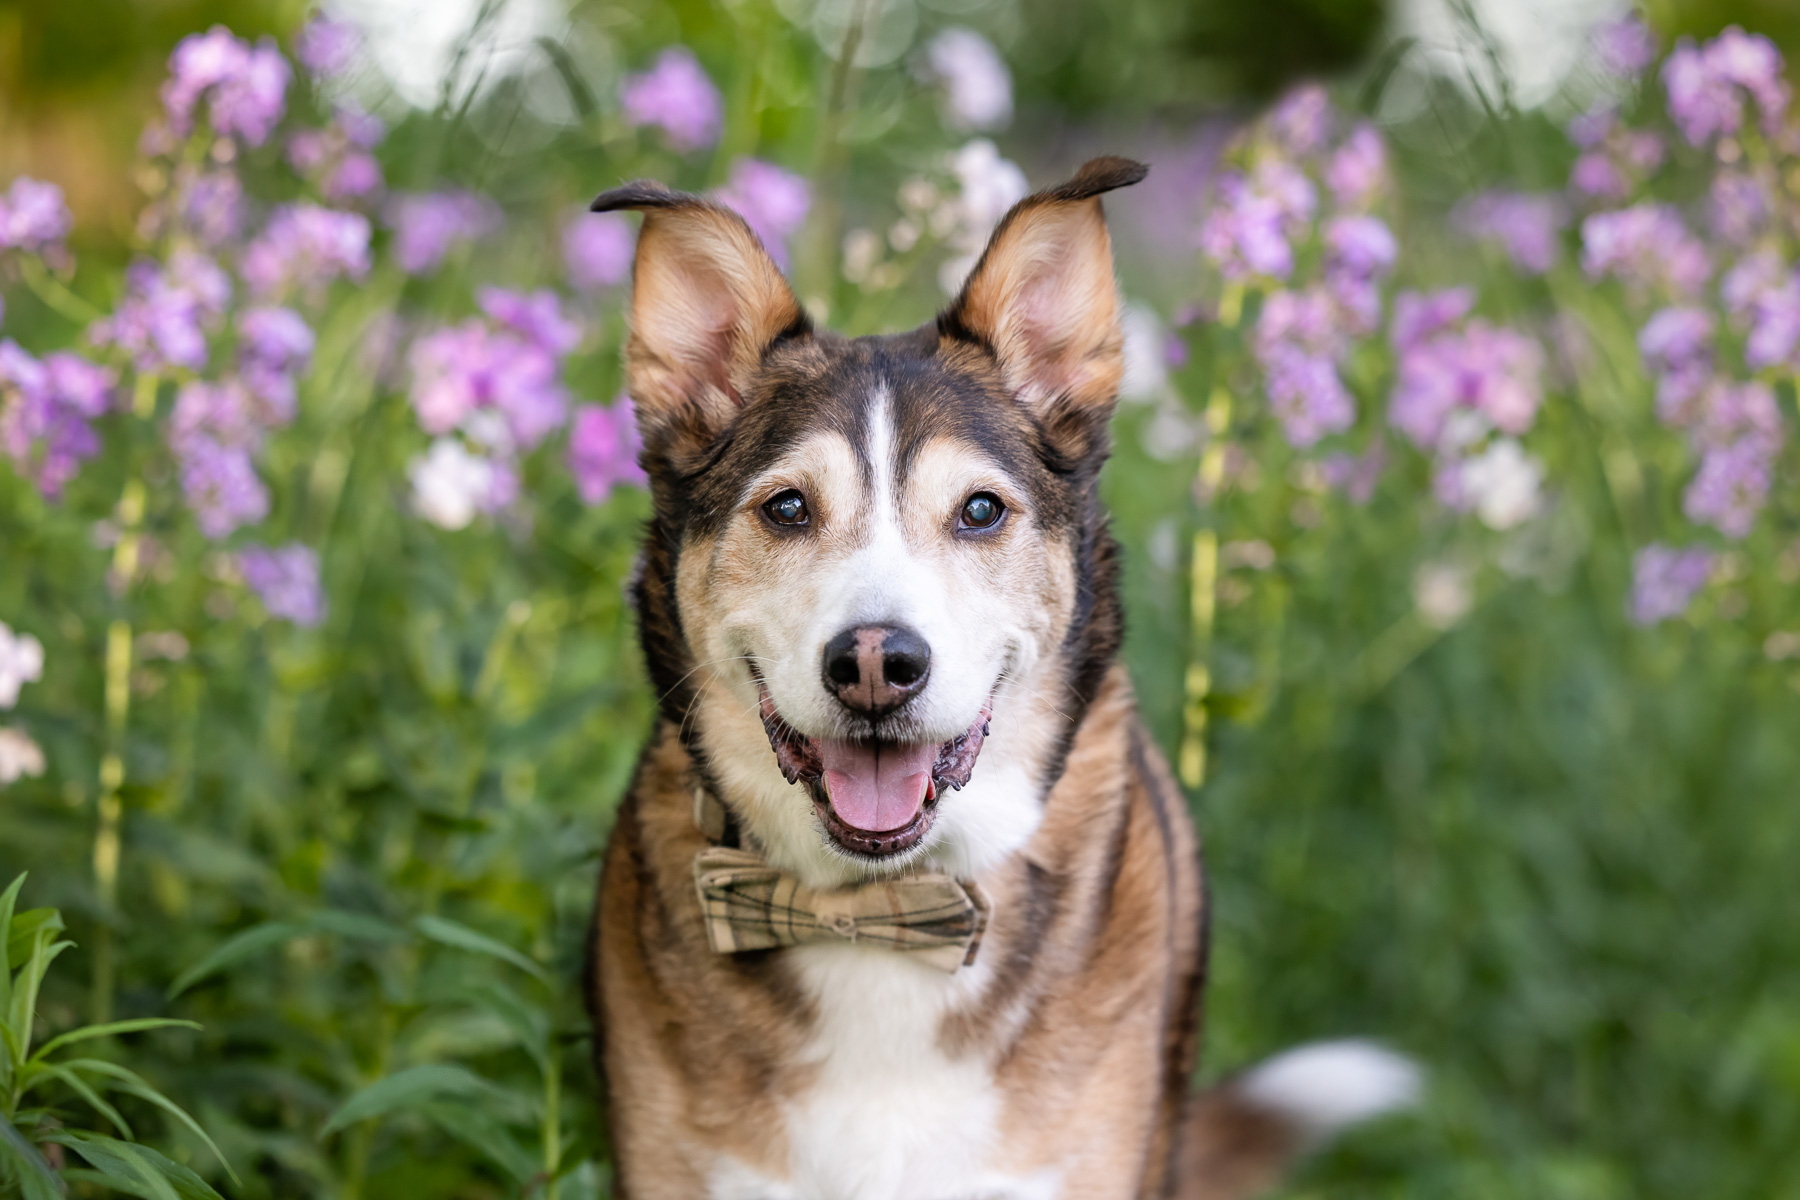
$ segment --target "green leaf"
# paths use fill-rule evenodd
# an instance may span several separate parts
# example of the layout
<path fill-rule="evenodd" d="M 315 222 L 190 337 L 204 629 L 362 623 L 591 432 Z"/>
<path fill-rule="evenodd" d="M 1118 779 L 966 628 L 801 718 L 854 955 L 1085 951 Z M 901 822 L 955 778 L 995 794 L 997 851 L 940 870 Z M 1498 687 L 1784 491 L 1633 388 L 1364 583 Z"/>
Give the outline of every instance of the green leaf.
<path fill-rule="evenodd" d="M 539 964 L 519 951 L 489 936 L 456 922 L 434 915 L 422 915 L 415 922 L 415 927 L 426 937 L 452 947 L 499 959 L 520 968 L 548 986 L 553 982 L 548 972 Z"/>
<path fill-rule="evenodd" d="M 305 926 L 294 922 L 274 921 L 250 927 L 232 936 L 178 976 L 170 986 L 167 995 L 172 1000 L 197 983 L 238 963 L 301 935 L 306 932 Z"/>
<path fill-rule="evenodd" d="M 0 965 L 0 1021 L 6 1020 L 10 1011 L 12 987 L 11 928 L 17 899 L 28 873 L 20 873 L 0 896 L 0 953 L 4 954 L 6 961 Z"/>
<path fill-rule="evenodd" d="M 167 995 L 171 1000 L 201 981 L 242 961 L 300 936 L 317 932 L 370 941 L 394 942 L 407 940 L 410 935 L 400 927 L 375 917 L 332 909 L 322 909 L 298 921 L 270 921 L 244 930 L 230 938 L 179 976 L 170 986 Z"/>
<path fill-rule="evenodd" d="M 557 72 L 563 83 L 573 107 L 584 122 L 598 113 L 598 102 L 566 47 L 554 39 L 547 36 L 539 36 L 536 41 Z"/>
<path fill-rule="evenodd" d="M 68 1064 L 35 1063 L 29 1080 L 22 1071 L 21 1084 L 28 1089 L 39 1077 L 55 1079 L 65 1084 L 116 1128 L 127 1139 L 133 1138 L 133 1132 L 121 1114 L 95 1090 Z"/>
<path fill-rule="evenodd" d="M 325 1137 L 360 1121 L 398 1110 L 418 1110 L 428 1102 L 445 1096 L 482 1094 L 499 1090 L 492 1084 L 465 1068 L 454 1064 L 424 1064 L 402 1070 L 377 1081 L 353 1096 L 336 1110 L 322 1128 L 320 1136 Z"/>
<path fill-rule="evenodd" d="M 55 1037 L 41 1047 L 33 1056 L 33 1061 L 39 1061 L 55 1050 L 63 1046 L 90 1039 L 165 1027 L 181 1027 L 197 1030 L 202 1028 L 198 1023 L 188 1020 L 169 1018 L 137 1018 L 97 1025 L 84 1026 Z"/>
<path fill-rule="evenodd" d="M 491 979 L 473 990 L 470 997 L 480 1006 L 496 1016 L 503 1022 L 537 1063 L 541 1071 L 547 1071 L 550 1051 L 550 1020 L 543 1011 L 527 1002 L 512 989 L 497 979 Z"/>
<path fill-rule="evenodd" d="M 46 935 L 41 933 L 34 942 L 30 957 L 13 983 L 11 1000 L 3 1021 L 10 1031 L 9 1048 L 16 1057 L 23 1057 L 29 1050 L 39 988 L 51 962 L 74 943 L 67 941 L 49 943 Z"/>
<path fill-rule="evenodd" d="M 71 1070 L 84 1070 L 117 1080 L 117 1088 L 158 1107 L 178 1121 L 203 1142 L 224 1168 L 234 1182 L 240 1182 L 229 1162 L 212 1139 L 189 1114 L 135 1073 L 120 1065 L 96 1059 L 76 1059 L 60 1065 Z"/>
<path fill-rule="evenodd" d="M 6 947 L 8 967 L 23 963 L 29 954 L 29 946 L 32 940 L 44 931 L 61 932 L 65 927 L 60 911 L 53 908 L 37 908 L 18 913 L 11 918 Z"/>
<path fill-rule="evenodd" d="M 314 930 L 360 940 L 388 942 L 410 941 L 411 935 L 403 928 L 376 917 L 332 909 L 324 909 L 313 913 L 306 920 L 306 924 Z"/>
<path fill-rule="evenodd" d="M 107 1179 L 108 1185 L 148 1200 L 223 1200 L 198 1174 L 147 1147 L 81 1131 L 63 1129 L 46 1134 L 42 1140 L 57 1143 L 74 1150 Z"/>
<path fill-rule="evenodd" d="M 503 1123 L 497 1120 L 492 1112 L 454 1101 L 438 1100 L 419 1105 L 416 1109 L 451 1135 L 485 1156 L 513 1177 L 516 1182 L 523 1183 L 541 1171 L 542 1164 L 508 1132 Z"/>
<path fill-rule="evenodd" d="M 66 1188 L 36 1148 L 9 1120 L 0 1116 L 0 1157 L 15 1164 L 15 1172 L 23 1187 L 26 1200 L 37 1200 L 41 1197 L 66 1195 Z M 0 899 L 0 910 L 10 906 L 11 892 L 4 899 Z"/>

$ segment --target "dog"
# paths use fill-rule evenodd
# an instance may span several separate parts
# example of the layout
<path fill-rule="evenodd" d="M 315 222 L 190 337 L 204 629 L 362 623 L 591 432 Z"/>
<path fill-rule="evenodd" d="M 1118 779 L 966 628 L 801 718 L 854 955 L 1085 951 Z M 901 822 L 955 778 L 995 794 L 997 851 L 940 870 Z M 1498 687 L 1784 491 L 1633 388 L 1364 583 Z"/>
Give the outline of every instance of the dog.
<path fill-rule="evenodd" d="M 588 999 L 606 1094 L 618 1196 L 639 1200 L 1018 1200 L 1247 1196 L 1275 1180 L 1283 1163 L 1348 1123 L 1404 1102 L 1415 1085 L 1407 1062 L 1366 1042 L 1304 1046 L 1191 1097 L 1205 971 L 1207 912 L 1197 842 L 1183 797 L 1139 721 L 1119 653 L 1118 553 L 1096 492 L 1124 361 L 1119 301 L 1101 195 L 1144 178 L 1143 164 L 1103 157 L 1009 211 L 954 302 L 913 332 L 848 339 L 815 327 L 750 227 L 723 205 L 642 180 L 601 194 L 594 211 L 641 210 L 625 362 L 654 503 L 632 596 L 661 715 L 609 836 L 590 943 Z"/>

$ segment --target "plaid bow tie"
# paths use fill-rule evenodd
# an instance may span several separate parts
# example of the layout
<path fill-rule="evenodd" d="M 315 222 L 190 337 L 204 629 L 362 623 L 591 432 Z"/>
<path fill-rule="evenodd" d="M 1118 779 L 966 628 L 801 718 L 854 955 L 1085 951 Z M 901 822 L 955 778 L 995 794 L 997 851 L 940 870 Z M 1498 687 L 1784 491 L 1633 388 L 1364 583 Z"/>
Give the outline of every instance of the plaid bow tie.
<path fill-rule="evenodd" d="M 694 873 L 709 940 L 714 952 L 727 953 L 836 942 L 858 942 L 903 952 L 948 973 L 974 961 L 989 914 L 989 903 L 979 887 L 941 874 L 899 876 L 839 889 L 810 889 L 747 850 L 714 845 L 695 855 Z M 707 797 L 697 797 L 697 816 L 707 832 L 720 823 L 707 809 Z"/>

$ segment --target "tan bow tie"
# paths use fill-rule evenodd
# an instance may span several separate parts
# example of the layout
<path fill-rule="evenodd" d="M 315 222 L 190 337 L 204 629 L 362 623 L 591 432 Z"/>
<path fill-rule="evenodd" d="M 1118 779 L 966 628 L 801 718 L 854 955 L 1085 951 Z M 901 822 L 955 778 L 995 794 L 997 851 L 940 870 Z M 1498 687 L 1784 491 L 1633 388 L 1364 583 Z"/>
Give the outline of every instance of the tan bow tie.
<path fill-rule="evenodd" d="M 938 873 L 895 877 L 838 889 L 810 889 L 750 851 L 714 845 L 695 855 L 694 874 L 710 944 L 716 953 L 732 953 L 812 944 L 853 942 L 893 949 L 949 973 L 974 961 L 991 908 L 979 886 Z M 708 809 L 719 803 L 703 793 L 696 798 L 696 815 L 704 831 L 722 824 Z"/>

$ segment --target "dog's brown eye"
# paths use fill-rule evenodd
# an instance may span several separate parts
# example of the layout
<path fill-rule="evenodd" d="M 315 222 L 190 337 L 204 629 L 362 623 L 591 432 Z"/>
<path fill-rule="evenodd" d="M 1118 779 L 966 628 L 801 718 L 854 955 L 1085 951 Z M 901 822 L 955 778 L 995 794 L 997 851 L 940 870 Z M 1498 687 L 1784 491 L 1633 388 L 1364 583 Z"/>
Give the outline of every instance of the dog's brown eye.
<path fill-rule="evenodd" d="M 998 498 L 990 493 L 976 493 L 966 500 L 960 515 L 960 527 L 971 530 L 984 530 L 993 528 L 998 524 L 1005 511 L 1004 507 Z"/>
<path fill-rule="evenodd" d="M 766 503 L 763 507 L 770 520 L 780 525 L 789 526 L 805 525 L 809 518 L 808 508 L 804 497 L 799 491 L 791 489 L 778 494 Z"/>

